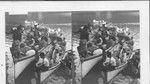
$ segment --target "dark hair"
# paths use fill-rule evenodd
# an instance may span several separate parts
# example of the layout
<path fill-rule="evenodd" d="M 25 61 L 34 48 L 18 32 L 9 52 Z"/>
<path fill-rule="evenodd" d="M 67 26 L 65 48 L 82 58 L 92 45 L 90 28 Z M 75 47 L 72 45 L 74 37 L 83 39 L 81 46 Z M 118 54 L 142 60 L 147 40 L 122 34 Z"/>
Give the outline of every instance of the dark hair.
<path fill-rule="evenodd" d="M 88 43 L 87 46 L 87 47 L 91 47 L 92 45 L 92 43 Z"/>
<path fill-rule="evenodd" d="M 44 52 L 41 52 L 40 55 L 41 58 L 44 58 L 45 56 Z"/>
<path fill-rule="evenodd" d="M 25 47 L 25 43 L 21 43 L 20 45 L 20 49 L 21 48 Z"/>
<path fill-rule="evenodd" d="M 111 52 L 107 52 L 107 57 L 111 58 Z"/>

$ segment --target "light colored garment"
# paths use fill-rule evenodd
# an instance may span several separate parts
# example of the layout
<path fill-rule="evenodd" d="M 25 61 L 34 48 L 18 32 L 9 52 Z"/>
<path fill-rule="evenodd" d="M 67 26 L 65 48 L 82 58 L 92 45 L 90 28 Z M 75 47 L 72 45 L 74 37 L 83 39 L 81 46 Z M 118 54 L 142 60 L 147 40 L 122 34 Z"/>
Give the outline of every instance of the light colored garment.
<path fill-rule="evenodd" d="M 30 50 L 26 52 L 26 55 L 29 56 L 35 55 L 35 50 Z"/>
<path fill-rule="evenodd" d="M 49 67 L 50 63 L 49 65 L 49 60 L 46 58 L 43 59 L 39 57 L 39 61 L 36 63 L 36 67 L 39 67 L 43 65 L 47 67 Z"/>
<path fill-rule="evenodd" d="M 44 58 L 44 66 L 49 67 L 50 64 L 48 59 L 46 58 Z"/>
<path fill-rule="evenodd" d="M 36 62 L 36 67 L 39 67 L 43 65 L 43 61 L 45 61 L 43 59 L 39 57 L 39 59 L 37 63 Z"/>
<path fill-rule="evenodd" d="M 110 59 L 111 58 L 106 57 L 106 59 L 104 63 L 102 64 L 105 66 L 109 65 Z"/>
<path fill-rule="evenodd" d="M 117 65 L 116 61 L 117 60 L 113 58 L 115 57 L 111 57 L 110 59 L 110 63 L 112 66 L 116 66 Z"/>
<path fill-rule="evenodd" d="M 96 49 L 95 51 L 94 49 L 93 55 L 101 55 L 103 53 L 102 49 Z"/>
<path fill-rule="evenodd" d="M 117 60 L 112 57 L 110 58 L 106 57 L 106 59 L 104 63 L 102 64 L 105 66 L 106 66 L 110 64 L 113 66 L 116 66 L 117 65 L 116 61 Z"/>

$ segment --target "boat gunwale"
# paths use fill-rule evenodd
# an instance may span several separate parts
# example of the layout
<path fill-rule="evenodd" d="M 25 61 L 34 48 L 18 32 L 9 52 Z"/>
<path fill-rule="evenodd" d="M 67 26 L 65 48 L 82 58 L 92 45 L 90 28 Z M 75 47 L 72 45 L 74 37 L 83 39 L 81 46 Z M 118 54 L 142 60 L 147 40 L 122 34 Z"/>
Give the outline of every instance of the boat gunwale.
<path fill-rule="evenodd" d="M 120 43 L 115 43 L 115 44 L 106 49 L 105 52 L 101 53 L 103 54 L 89 56 L 90 57 L 86 57 L 82 59 L 81 58 L 81 62 L 87 61 L 98 57 L 104 55 L 104 53 L 110 50 L 115 47 L 115 46 L 119 44 Z"/>
<path fill-rule="evenodd" d="M 30 56 L 22 57 L 18 59 L 14 59 L 14 62 L 15 64 L 21 61 L 23 61 L 30 58 L 35 57 L 35 55 Z"/>
<path fill-rule="evenodd" d="M 82 63 L 86 61 L 88 61 L 92 59 L 97 58 L 101 56 L 101 58 L 103 54 L 99 54 L 101 55 L 95 55 L 91 56 L 81 59 Z"/>

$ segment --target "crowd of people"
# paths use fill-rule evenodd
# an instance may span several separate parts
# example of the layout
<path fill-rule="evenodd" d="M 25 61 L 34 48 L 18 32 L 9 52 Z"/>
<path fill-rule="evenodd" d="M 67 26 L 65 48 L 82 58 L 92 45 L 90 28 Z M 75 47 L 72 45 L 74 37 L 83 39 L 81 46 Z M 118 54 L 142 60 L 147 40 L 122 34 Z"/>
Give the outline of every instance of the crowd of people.
<path fill-rule="evenodd" d="M 88 24 L 81 27 L 77 32 L 80 36 L 80 42 L 78 47 L 77 48 L 79 54 L 81 58 L 85 58 L 89 56 L 92 56 L 99 55 L 103 54 L 103 58 L 104 60 L 103 65 L 106 66 L 110 66 L 114 68 L 121 65 L 122 63 L 126 63 L 127 61 L 130 57 L 132 53 L 133 49 L 134 42 L 133 40 L 133 36 L 130 35 L 130 33 L 129 28 L 120 28 L 116 26 L 109 26 L 107 25 L 109 24 L 104 21 L 99 21 L 93 20 L 93 24 Z"/>
<path fill-rule="evenodd" d="M 13 41 L 11 49 L 10 47 L 11 53 L 14 59 L 19 59 L 23 57 L 35 55 L 38 60 L 37 61 L 36 66 L 39 67 L 47 68 L 51 66 L 55 63 L 59 61 L 60 61 L 60 56 L 65 52 L 66 48 L 66 44 L 65 37 L 64 37 L 60 28 L 52 28 L 54 29 L 48 28 L 39 28 L 38 25 L 31 26 L 28 29 L 21 25 L 20 25 L 16 27 L 13 27 L 11 33 L 12 31 L 12 35 Z"/>

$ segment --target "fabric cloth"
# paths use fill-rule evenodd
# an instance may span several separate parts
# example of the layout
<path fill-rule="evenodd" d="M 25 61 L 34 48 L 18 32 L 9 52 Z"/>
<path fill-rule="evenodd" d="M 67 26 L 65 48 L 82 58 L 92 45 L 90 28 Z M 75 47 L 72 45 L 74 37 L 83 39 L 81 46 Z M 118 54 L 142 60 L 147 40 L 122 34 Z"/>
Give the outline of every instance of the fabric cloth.
<path fill-rule="evenodd" d="M 42 59 L 40 56 L 39 59 L 37 63 L 36 64 L 37 67 L 39 67 L 43 65 L 46 67 L 49 67 L 50 63 L 49 65 L 49 60 L 46 58 Z"/>
<path fill-rule="evenodd" d="M 94 49 L 93 55 L 101 55 L 103 53 L 102 49 L 96 49 L 95 51 Z"/>
<path fill-rule="evenodd" d="M 20 48 L 20 52 L 24 53 L 24 55 L 27 51 L 31 50 L 31 47 L 27 46 L 26 46 L 22 48 Z"/>

